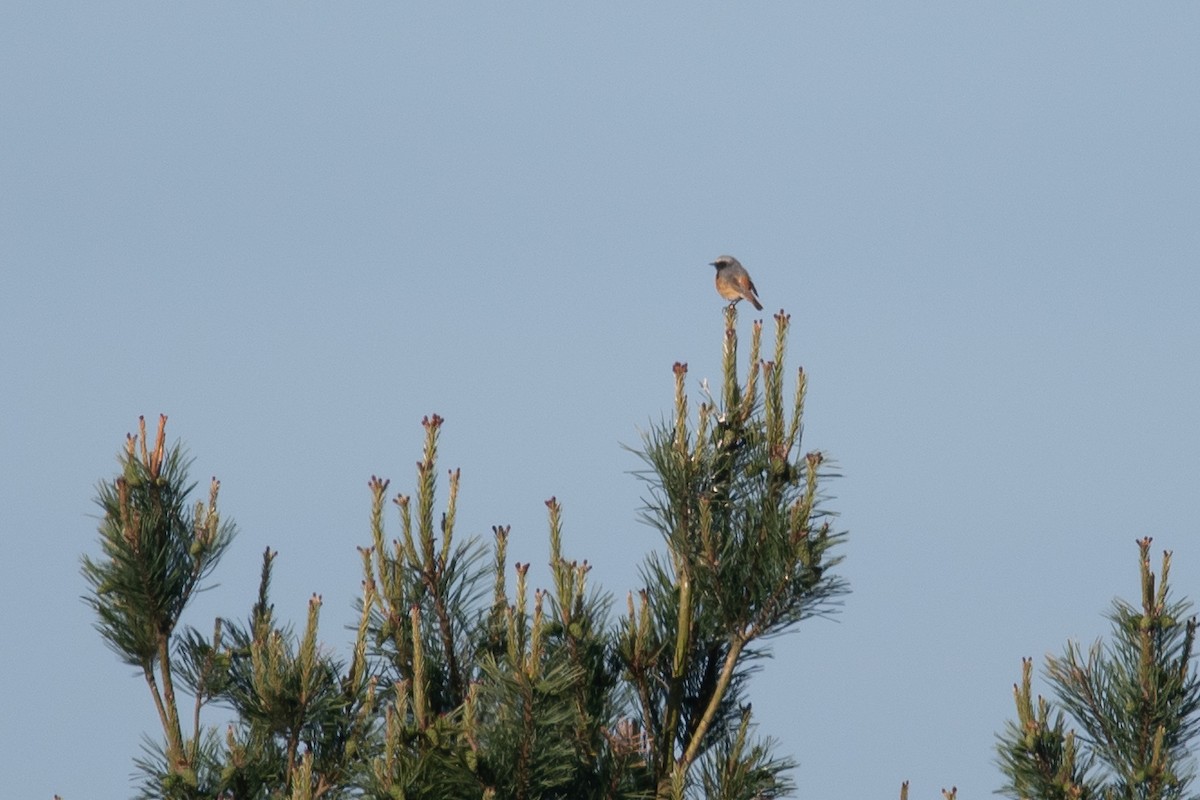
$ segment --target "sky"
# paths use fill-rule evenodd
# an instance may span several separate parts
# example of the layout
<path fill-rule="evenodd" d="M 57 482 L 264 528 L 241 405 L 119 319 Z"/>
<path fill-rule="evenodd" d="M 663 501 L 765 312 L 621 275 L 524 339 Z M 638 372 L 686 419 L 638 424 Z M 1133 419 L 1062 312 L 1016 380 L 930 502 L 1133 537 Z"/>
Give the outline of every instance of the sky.
<path fill-rule="evenodd" d="M 220 478 L 223 515 L 238 525 L 238 539 L 184 621 L 205 631 L 215 615 L 245 618 L 254 599 L 262 550 L 277 549 L 273 598 L 280 617 L 302 622 L 311 593 L 323 595 L 322 641 L 344 652 L 361 575 L 357 546 L 369 544 L 370 475 L 412 493 L 426 414 L 443 415 L 440 467 L 463 470 L 457 533 L 490 537 L 491 525 L 511 524 L 510 560 L 547 561 L 546 498 L 563 502 L 566 554 L 594 564 L 591 581 L 622 603 L 659 536 L 639 521 L 638 433 L 671 413 L 674 361 L 688 362 L 691 395 L 718 378 L 723 319 L 709 261 L 730 252 L 750 270 L 767 311 L 791 314 L 790 362 L 810 375 L 804 445 L 833 457 L 843 476 L 826 487 L 848 537 L 841 572 L 852 589 L 837 620 L 812 620 L 773 644 L 774 658 L 751 684 L 759 730 L 796 758 L 799 797 L 896 797 L 904 779 L 915 798 L 990 796 L 1003 782 L 993 759 L 1022 661 L 1102 636 L 1113 597 L 1137 598 L 1137 537 L 1173 551 L 1176 590 L 1196 597 L 1200 572 L 1195 496 L 1200 473 L 1200 224 L 1200 6 L 1184 2 L 419 4 L 8 2 L 0 4 L 0 579 L 2 657 L 0 770 L 14 797 L 121 798 L 132 795 L 133 758 L 158 725 L 144 682 L 103 645 L 84 602 L 80 555 L 97 552 L 95 484 L 114 475 L 125 435 L 163 412 L 193 458 L 193 479 Z"/>

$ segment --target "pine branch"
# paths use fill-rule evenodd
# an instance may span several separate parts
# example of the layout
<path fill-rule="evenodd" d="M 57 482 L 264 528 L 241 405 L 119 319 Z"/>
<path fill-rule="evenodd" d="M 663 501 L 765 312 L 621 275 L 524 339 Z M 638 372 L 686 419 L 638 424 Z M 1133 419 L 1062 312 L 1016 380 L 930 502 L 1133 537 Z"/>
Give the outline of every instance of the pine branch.
<path fill-rule="evenodd" d="M 680 761 L 682 768 L 685 772 L 700 754 L 703 743 L 709 730 L 717 716 L 718 710 L 724 699 L 733 679 L 735 670 L 744 648 L 746 642 L 740 638 L 735 638 L 731 643 L 723 663 L 720 675 L 706 704 L 703 709 L 703 713 Z"/>

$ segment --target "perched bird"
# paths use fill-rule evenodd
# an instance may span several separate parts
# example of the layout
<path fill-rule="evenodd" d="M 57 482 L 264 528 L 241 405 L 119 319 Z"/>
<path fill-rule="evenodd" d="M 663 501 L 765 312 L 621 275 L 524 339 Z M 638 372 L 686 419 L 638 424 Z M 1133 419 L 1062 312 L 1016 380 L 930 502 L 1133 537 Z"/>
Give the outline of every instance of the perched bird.
<path fill-rule="evenodd" d="M 710 264 L 716 268 L 715 286 L 718 292 L 724 299 L 731 301 L 731 305 L 735 304 L 742 299 L 748 300 L 756 309 L 761 311 L 763 307 L 759 301 L 756 292 L 756 288 L 749 275 L 736 258 L 728 255 L 723 255 Z"/>

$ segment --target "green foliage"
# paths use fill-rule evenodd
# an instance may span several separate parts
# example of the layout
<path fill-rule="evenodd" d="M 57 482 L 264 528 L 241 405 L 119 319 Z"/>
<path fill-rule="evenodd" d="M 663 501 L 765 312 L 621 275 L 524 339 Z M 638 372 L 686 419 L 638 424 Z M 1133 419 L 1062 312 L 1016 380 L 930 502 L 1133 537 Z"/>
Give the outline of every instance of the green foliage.
<path fill-rule="evenodd" d="M 104 510 L 100 531 L 104 561 L 83 558 L 83 573 L 92 590 L 86 599 L 98 615 L 97 629 L 124 662 L 148 670 L 161 655 L 160 646 L 177 624 L 181 613 L 202 579 L 212 570 L 235 534 L 232 525 L 220 523 L 216 510 L 218 482 L 212 484 L 209 506 L 197 504 L 193 512 L 186 503 L 193 486 L 186 483 L 186 461 L 179 447 L 167 452 L 163 435 L 165 417 L 160 420 L 159 435 L 154 451 L 147 452 L 144 419 L 140 439 L 128 436 L 121 477 L 99 486 L 97 504 Z M 135 445 L 140 440 L 142 448 L 139 459 Z"/>
<path fill-rule="evenodd" d="M 100 527 L 101 561 L 84 556 L 82 571 L 91 591 L 84 598 L 97 614 L 97 630 L 123 661 L 140 668 L 151 692 L 166 738 L 164 757 L 183 796 L 198 785 L 194 765 L 201 749 L 199 729 L 185 743 L 175 693 L 171 643 L 181 614 L 202 581 L 215 566 L 234 537 L 233 525 L 221 522 L 217 509 L 219 482 L 212 480 L 208 504 L 187 505 L 192 486 L 187 480 L 185 459 L 180 448 L 165 449 L 165 416 L 160 419 L 154 450 L 149 450 L 144 419 L 140 421 L 139 437 L 127 436 L 120 477 L 99 487 L 97 501 L 103 511 Z"/>
<path fill-rule="evenodd" d="M 784 773 L 795 766 L 791 759 L 781 759 L 771 756 L 771 742 L 753 742 L 750 737 L 750 710 L 748 706 L 742 709 L 741 719 L 733 736 L 723 738 L 716 743 L 711 757 L 703 762 L 700 782 L 707 800 L 767 800 L 791 794 L 794 786 Z"/>
<path fill-rule="evenodd" d="M 800 370 L 790 412 L 786 414 L 781 377 L 788 318 L 778 314 L 774 361 L 759 362 L 761 324 L 755 324 L 746 383 L 737 381 L 737 341 L 730 307 L 725 341 L 723 401 L 708 400 L 700 405 L 695 426 L 691 428 L 685 389 L 686 365 L 676 364 L 675 421 L 647 432 L 641 454 L 648 467 L 642 475 L 649 488 L 643 519 L 661 532 L 667 547 L 667 557 L 650 556 L 643 567 L 646 589 L 639 595 L 640 609 L 631 606 L 620 640 L 619 654 L 648 730 L 655 731 L 652 766 L 660 778 L 660 794 L 669 794 L 666 781 L 673 771 L 679 784 L 697 758 L 738 731 L 745 682 L 756 658 L 766 654 L 753 643 L 786 632 L 803 619 L 832 612 L 847 586 L 832 571 L 841 559 L 832 552 L 844 537 L 831 529 L 831 517 L 821 506 L 825 459 L 820 453 L 799 454 L 806 378 Z"/>
<path fill-rule="evenodd" d="M 1085 655 L 1077 644 L 1069 643 L 1063 656 L 1048 658 L 1046 672 L 1057 704 L 1038 696 L 1035 704 L 1031 691 L 1032 661 L 1024 660 L 1022 685 L 1015 687 L 1018 721 L 1009 722 L 998 743 L 999 762 L 1008 780 L 1002 792 L 1013 798 L 1084 798 L 1162 800 L 1185 797 L 1195 774 L 1188 746 L 1200 727 L 1200 681 L 1191 661 L 1197 623 L 1188 601 L 1173 599 L 1168 586 L 1170 553 L 1164 553 L 1159 579 L 1150 569 L 1150 538 L 1140 539 L 1141 608 L 1117 599 L 1111 612 L 1112 634 L 1108 642 L 1096 642 Z M 1079 730 L 1067 729 L 1068 718 Z"/>
<path fill-rule="evenodd" d="M 774 361 L 758 361 L 762 323 L 754 323 L 746 382 L 737 382 L 736 311 L 726 310 L 724 389 L 720 404 L 708 397 L 691 421 L 684 391 L 685 366 L 676 365 L 675 418 L 645 435 L 646 520 L 663 534 L 664 552 L 648 554 L 641 573 L 646 583 L 614 620 L 612 598 L 588 586 L 589 564 L 563 555 L 562 508 L 547 500 L 552 587 L 530 591 L 527 564 L 506 562 L 508 527 L 495 527 L 490 542 L 456 535 L 459 471 L 450 471 L 440 510 L 437 453 L 442 418 L 428 416 L 414 495 L 388 496 L 389 481 L 371 477 L 371 545 L 360 549 L 364 581 L 350 660 L 336 658 L 318 644 L 321 598 L 313 596 L 302 632 L 278 623 L 268 596 L 274 552 L 265 551 L 258 595 L 246 622 L 218 618 L 209 636 L 178 623 L 193 593 L 231 541 L 233 527 L 219 521 L 215 480 L 208 504 L 189 509 L 186 469 L 179 449 L 166 450 L 162 417 L 154 452 L 148 451 L 145 430 L 128 439 L 121 477 L 100 486 L 102 559 L 83 558 L 100 632 L 123 659 L 142 668 L 163 722 L 164 744 L 152 743 L 139 760 L 142 796 L 181 798 L 570 798 L 768 798 L 790 794 L 790 759 L 774 756 L 770 740 L 755 740 L 744 688 L 769 640 L 810 617 L 832 613 L 847 587 L 833 572 L 843 534 L 834 531 L 819 488 L 830 475 L 823 455 L 799 452 L 805 379 L 801 370 L 790 404 L 784 400 L 782 374 L 788 317 L 778 314 Z M 232 721 L 224 731 L 201 725 L 202 708 L 215 704 L 230 710 Z M 191 730 L 183 735 L 175 682 L 192 698 Z M 398 515 L 400 533 L 389 541 L 384 517 L 390 503 Z"/>

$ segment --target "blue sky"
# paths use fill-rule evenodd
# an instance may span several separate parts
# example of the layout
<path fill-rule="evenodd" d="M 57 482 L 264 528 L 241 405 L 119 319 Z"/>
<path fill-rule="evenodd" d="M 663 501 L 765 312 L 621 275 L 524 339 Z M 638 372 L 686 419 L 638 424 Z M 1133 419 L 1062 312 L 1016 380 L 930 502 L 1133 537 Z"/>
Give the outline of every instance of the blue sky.
<path fill-rule="evenodd" d="M 324 595 L 323 640 L 344 649 L 359 579 L 356 546 L 369 543 L 367 478 L 376 473 L 411 491 L 425 413 L 445 416 L 441 467 L 463 469 L 459 533 L 488 535 L 492 524 L 512 524 L 511 559 L 545 563 L 545 498 L 563 501 L 567 553 L 594 563 L 593 581 L 622 599 L 658 536 L 638 522 L 637 460 L 621 447 L 671 410 L 672 362 L 688 361 L 693 390 L 718 371 L 722 317 L 708 262 L 728 251 L 750 269 L 767 309 L 793 315 L 789 357 L 811 376 L 805 444 L 834 456 L 845 476 L 829 487 L 849 535 L 844 572 L 853 590 L 838 621 L 813 620 L 782 641 L 752 690 L 761 731 L 798 759 L 800 796 L 894 797 L 905 778 L 918 798 L 956 784 L 962 797 L 986 797 L 999 786 L 992 741 L 1008 717 L 1021 660 L 1101 635 L 1110 599 L 1137 592 L 1135 537 L 1175 551 L 1176 588 L 1196 596 L 1200 289 L 1200 7 L 1186 3 L 873 3 L 409 5 L 62 3 L 7 2 L 0 7 L 0 536 L 3 663 L 0 769 L 15 797 L 126 798 L 133 757 L 157 723 L 143 684 L 104 647 L 81 600 L 80 553 L 95 551 L 94 490 L 139 417 L 163 414 L 195 458 L 193 478 L 220 477 L 224 510 L 241 535 L 187 621 L 205 630 L 215 614 L 244 616 L 253 600 L 262 549 L 277 548 L 274 600 L 280 615 L 301 621 L 311 592 Z"/>

